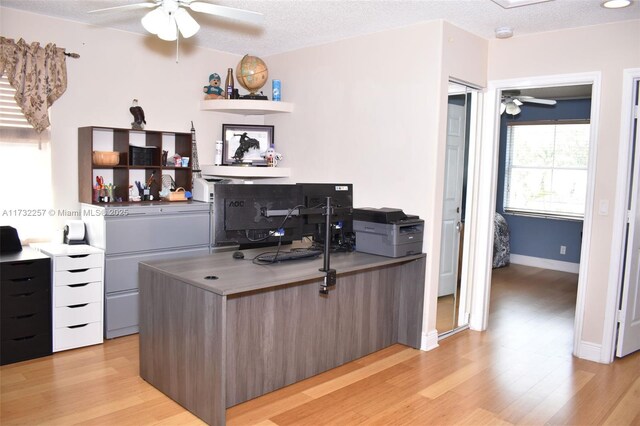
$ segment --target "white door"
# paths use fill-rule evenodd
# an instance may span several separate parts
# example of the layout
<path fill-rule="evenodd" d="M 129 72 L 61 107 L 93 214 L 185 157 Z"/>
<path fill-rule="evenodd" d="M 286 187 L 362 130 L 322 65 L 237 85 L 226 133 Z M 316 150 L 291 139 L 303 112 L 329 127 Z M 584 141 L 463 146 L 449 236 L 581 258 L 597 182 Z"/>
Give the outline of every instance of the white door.
<path fill-rule="evenodd" d="M 460 230 L 464 165 L 465 137 L 465 105 L 448 104 L 447 139 L 445 165 L 444 199 L 440 261 L 440 272 L 438 297 L 453 294 L 456 288 L 458 273 Z"/>
<path fill-rule="evenodd" d="M 640 129 L 638 129 L 638 121 L 636 116 L 635 125 L 636 132 L 635 139 L 635 154 L 633 172 L 631 183 L 631 202 L 630 206 L 624 278 L 622 293 L 622 298 L 617 350 L 616 355 L 621 357 L 636 351 L 640 349 L 640 209 L 639 205 L 640 201 L 640 153 L 638 153 L 640 136 Z M 638 89 L 638 83 L 636 83 L 636 94 Z M 636 112 L 638 107 L 636 102 Z"/>

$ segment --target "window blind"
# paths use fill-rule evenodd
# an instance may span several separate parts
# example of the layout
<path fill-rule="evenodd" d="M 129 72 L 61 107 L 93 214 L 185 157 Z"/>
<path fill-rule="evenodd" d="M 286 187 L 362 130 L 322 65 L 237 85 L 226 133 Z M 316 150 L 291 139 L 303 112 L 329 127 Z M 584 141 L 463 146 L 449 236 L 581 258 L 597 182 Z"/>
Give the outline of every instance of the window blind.
<path fill-rule="evenodd" d="M 584 208 L 586 195 L 590 129 L 588 120 L 560 122 L 512 123 L 508 126 L 507 133 L 504 197 L 504 211 L 508 213 L 570 219 L 581 219 L 584 215 Z"/>

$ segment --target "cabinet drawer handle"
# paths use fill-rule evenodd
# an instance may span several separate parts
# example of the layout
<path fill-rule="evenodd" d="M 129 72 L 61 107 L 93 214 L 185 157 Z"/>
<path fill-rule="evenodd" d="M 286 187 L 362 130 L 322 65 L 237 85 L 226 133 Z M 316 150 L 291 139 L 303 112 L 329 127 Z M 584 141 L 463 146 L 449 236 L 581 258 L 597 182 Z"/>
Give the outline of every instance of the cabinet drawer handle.
<path fill-rule="evenodd" d="M 88 303 L 85 303 L 83 304 L 70 305 L 66 307 L 68 308 L 72 308 L 72 309 L 84 307 L 88 305 Z"/>
<path fill-rule="evenodd" d="M 12 282 L 25 282 L 30 281 L 35 279 L 37 277 L 31 276 L 30 277 L 26 277 L 22 278 L 11 279 Z"/>
<path fill-rule="evenodd" d="M 89 256 L 89 254 L 79 254 L 77 255 L 69 255 L 68 257 L 76 259 L 74 258 L 83 258 Z"/>
<path fill-rule="evenodd" d="M 17 338 L 11 339 L 15 341 L 20 341 L 27 340 L 31 339 L 35 337 L 35 335 L 30 335 L 32 336 L 28 336 Z"/>
<path fill-rule="evenodd" d="M 89 270 L 89 268 L 84 268 L 86 269 L 82 269 L 70 270 L 67 272 L 71 273 L 78 273 L 85 272 Z"/>
<path fill-rule="evenodd" d="M 24 314 L 26 315 L 21 315 L 10 317 L 13 319 L 24 319 L 29 318 L 34 316 L 36 314 Z"/>
<path fill-rule="evenodd" d="M 33 261 L 30 261 L 26 262 L 22 262 L 10 263 L 11 266 L 26 266 L 30 265 L 34 263 Z"/>
<path fill-rule="evenodd" d="M 72 329 L 80 328 L 84 327 L 88 325 L 88 323 L 84 324 L 76 325 L 72 326 L 68 326 L 67 328 Z"/>
<path fill-rule="evenodd" d="M 87 286 L 90 283 L 79 283 L 81 284 L 76 284 L 68 285 L 68 287 L 74 288 Z"/>
<path fill-rule="evenodd" d="M 36 292 L 26 292 L 28 293 L 23 293 L 13 294 L 12 297 L 28 297 L 34 294 Z"/>

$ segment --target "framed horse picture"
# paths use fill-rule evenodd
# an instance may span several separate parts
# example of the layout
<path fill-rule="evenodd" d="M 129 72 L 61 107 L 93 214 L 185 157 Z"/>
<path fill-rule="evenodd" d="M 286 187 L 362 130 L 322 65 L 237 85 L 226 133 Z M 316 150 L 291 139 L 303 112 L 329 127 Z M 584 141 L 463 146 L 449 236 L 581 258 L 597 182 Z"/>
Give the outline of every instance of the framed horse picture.
<path fill-rule="evenodd" d="M 237 165 L 266 166 L 266 160 L 261 156 L 265 151 L 273 145 L 274 137 L 274 126 L 262 125 L 230 124 L 222 124 L 223 146 L 223 165 Z"/>

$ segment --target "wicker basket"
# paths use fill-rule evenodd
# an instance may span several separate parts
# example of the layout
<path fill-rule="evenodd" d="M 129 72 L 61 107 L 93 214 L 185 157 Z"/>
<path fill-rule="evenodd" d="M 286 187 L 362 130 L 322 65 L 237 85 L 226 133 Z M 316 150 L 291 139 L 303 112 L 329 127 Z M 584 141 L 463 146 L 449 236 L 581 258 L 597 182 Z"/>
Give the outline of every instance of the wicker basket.
<path fill-rule="evenodd" d="M 93 161 L 94 165 L 103 166 L 114 166 L 119 164 L 119 152 L 113 151 L 93 151 Z"/>
<path fill-rule="evenodd" d="M 169 193 L 169 194 L 165 199 L 165 200 L 173 202 L 174 201 L 187 201 L 187 200 L 184 187 L 179 187 L 173 192 Z"/>

